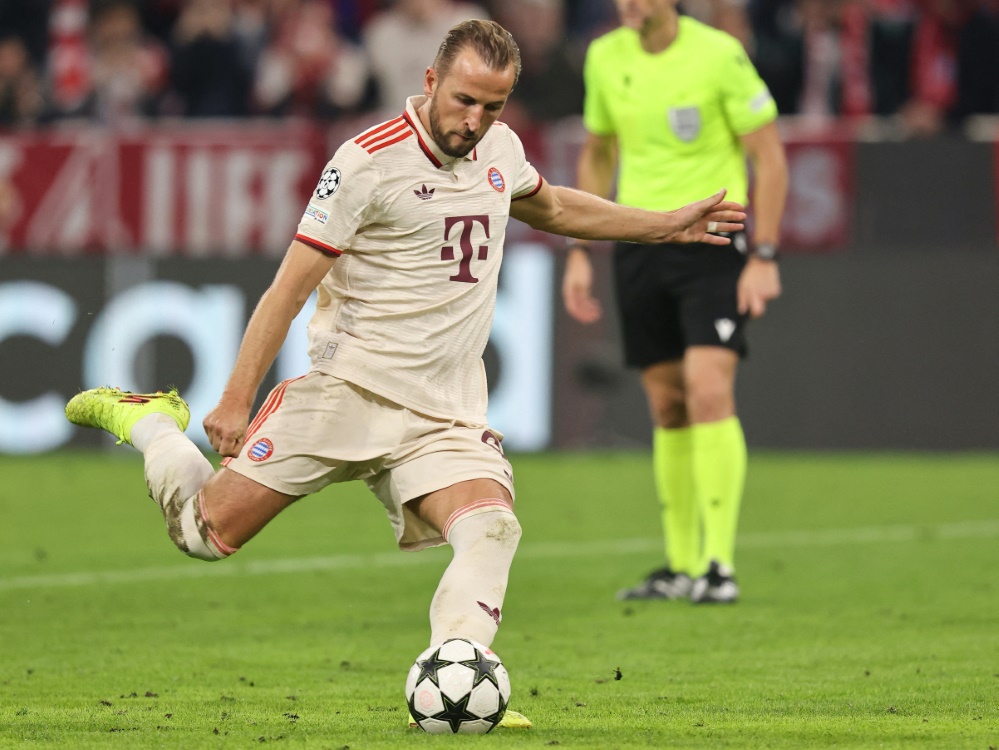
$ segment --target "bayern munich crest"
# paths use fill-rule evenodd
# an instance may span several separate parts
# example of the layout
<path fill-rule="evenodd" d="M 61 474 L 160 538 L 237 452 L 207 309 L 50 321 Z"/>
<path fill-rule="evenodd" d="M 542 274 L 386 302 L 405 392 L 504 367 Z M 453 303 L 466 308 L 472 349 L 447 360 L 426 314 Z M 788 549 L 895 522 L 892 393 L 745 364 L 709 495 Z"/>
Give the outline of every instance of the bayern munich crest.
<path fill-rule="evenodd" d="M 266 438 L 259 438 L 250 448 L 247 455 L 249 459 L 256 462 L 260 462 L 269 458 L 274 453 L 274 447 L 272 442 Z"/>
<path fill-rule="evenodd" d="M 502 193 L 505 189 L 505 182 L 503 176 L 496 167 L 491 167 L 488 171 L 488 178 L 490 185 L 497 191 Z"/>
<path fill-rule="evenodd" d="M 341 174 L 339 170 L 333 166 L 324 171 L 315 192 L 316 197 L 320 199 L 324 199 L 333 195 L 339 188 L 341 181 Z"/>

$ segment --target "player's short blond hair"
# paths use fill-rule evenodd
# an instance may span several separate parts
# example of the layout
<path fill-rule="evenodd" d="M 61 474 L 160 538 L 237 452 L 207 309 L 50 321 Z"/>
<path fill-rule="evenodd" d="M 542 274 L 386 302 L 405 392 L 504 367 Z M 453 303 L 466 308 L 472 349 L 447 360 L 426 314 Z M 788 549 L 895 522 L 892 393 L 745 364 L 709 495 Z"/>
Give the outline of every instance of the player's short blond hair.
<path fill-rule="evenodd" d="M 514 85 L 519 78 L 521 67 L 521 56 L 519 48 L 509 31 L 494 21 L 475 19 L 458 23 L 449 30 L 439 48 L 433 66 L 441 78 L 446 75 L 460 51 L 467 47 L 472 48 L 490 68 L 496 70 L 505 70 L 510 64 L 514 66 Z"/>

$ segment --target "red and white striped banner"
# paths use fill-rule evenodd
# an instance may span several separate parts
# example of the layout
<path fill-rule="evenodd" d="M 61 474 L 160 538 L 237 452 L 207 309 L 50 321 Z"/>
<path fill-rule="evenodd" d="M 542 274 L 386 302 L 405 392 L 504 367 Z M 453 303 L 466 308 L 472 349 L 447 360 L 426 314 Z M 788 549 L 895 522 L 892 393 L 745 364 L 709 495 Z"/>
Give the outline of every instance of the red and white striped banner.
<path fill-rule="evenodd" d="M 0 252 L 69 255 L 112 253 L 185 256 L 282 255 L 301 217 L 305 203 L 327 158 L 325 130 L 302 124 L 263 127 L 186 126 L 180 129 L 158 128 L 120 134 L 95 128 L 23 134 L 0 138 Z"/>

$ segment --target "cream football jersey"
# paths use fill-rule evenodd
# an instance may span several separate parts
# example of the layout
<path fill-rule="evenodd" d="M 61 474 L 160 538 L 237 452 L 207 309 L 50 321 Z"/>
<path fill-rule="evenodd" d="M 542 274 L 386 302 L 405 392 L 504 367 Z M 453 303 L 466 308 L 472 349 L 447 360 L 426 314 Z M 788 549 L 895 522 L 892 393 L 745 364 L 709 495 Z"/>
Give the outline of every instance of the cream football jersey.
<path fill-rule="evenodd" d="M 319 287 L 316 311 L 309 325 L 310 355 L 314 369 L 332 374 L 423 414 L 470 424 L 486 424 L 487 390 L 482 356 L 490 331 L 511 201 L 535 195 L 543 180 L 527 160 L 520 139 L 504 124 L 496 123 L 467 157 L 446 157 L 425 129 L 416 111 L 426 97 L 409 98 L 405 112 L 343 144 L 329 161 L 301 221 L 295 238 L 323 252 L 340 256 Z"/>

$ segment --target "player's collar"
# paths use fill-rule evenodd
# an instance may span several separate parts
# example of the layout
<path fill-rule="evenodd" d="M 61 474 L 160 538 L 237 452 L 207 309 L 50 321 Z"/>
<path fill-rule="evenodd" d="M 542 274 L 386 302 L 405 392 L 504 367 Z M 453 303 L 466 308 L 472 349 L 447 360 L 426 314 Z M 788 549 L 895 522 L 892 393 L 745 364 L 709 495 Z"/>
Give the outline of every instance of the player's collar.
<path fill-rule="evenodd" d="M 435 167 L 439 168 L 446 164 L 450 164 L 462 160 L 477 160 L 477 147 L 468 155 L 461 157 L 452 157 L 443 153 L 435 141 L 423 126 L 416 110 L 426 101 L 426 96 L 415 96 L 407 99 L 405 111 L 402 115 L 416 134 L 420 148 Z"/>

